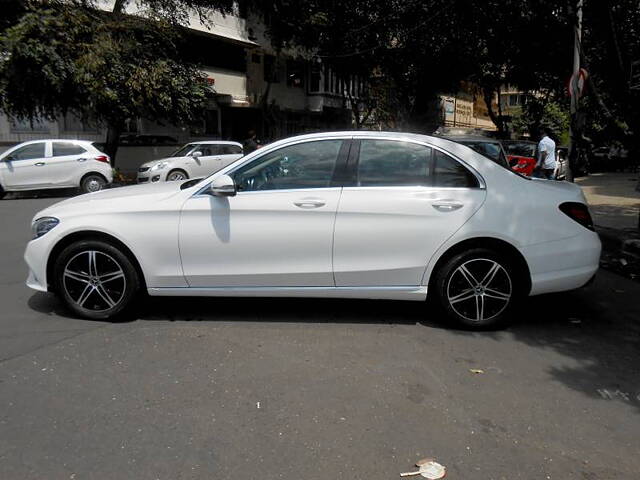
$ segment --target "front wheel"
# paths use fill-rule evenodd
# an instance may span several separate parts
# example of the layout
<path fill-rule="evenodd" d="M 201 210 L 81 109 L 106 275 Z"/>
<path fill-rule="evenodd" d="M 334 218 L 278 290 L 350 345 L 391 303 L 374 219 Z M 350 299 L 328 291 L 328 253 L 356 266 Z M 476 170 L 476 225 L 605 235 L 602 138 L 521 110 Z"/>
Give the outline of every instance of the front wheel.
<path fill-rule="evenodd" d="M 478 248 L 454 256 L 437 272 L 435 284 L 436 294 L 440 304 L 449 319 L 459 325 L 467 328 L 478 329 L 494 328 L 508 323 L 513 308 L 520 296 L 521 286 L 510 261 L 492 250 Z"/>
<path fill-rule="evenodd" d="M 56 291 L 70 310 L 82 317 L 96 320 L 113 319 L 124 313 L 131 305 L 140 287 L 140 280 L 132 261 L 115 246 L 99 240 L 81 240 L 66 247 L 57 258 L 54 267 L 54 282 Z"/>
<path fill-rule="evenodd" d="M 172 170 L 167 176 L 167 181 L 178 181 L 185 180 L 189 178 L 185 171 L 176 169 L 178 170 Z"/>

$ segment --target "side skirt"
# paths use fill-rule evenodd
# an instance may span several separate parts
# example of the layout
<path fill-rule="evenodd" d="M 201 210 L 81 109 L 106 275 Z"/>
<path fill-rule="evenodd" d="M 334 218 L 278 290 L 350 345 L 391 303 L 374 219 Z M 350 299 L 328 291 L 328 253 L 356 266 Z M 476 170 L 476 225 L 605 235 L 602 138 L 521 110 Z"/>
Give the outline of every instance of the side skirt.
<path fill-rule="evenodd" d="M 422 301 L 426 300 L 427 286 L 397 286 L 383 287 L 375 286 L 373 287 L 215 287 L 205 288 L 201 287 L 155 288 L 147 288 L 150 296 L 191 296 L 214 297 L 297 297 L 330 298 L 375 299 Z"/>

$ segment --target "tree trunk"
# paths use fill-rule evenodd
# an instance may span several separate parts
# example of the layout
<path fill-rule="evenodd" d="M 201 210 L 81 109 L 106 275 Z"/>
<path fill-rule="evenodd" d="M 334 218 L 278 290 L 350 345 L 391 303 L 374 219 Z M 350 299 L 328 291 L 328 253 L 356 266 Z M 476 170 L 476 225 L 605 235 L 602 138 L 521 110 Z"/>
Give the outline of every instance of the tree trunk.
<path fill-rule="evenodd" d="M 112 167 L 116 167 L 116 156 L 119 145 L 119 138 L 122 131 L 122 125 L 119 123 L 109 123 L 107 130 L 107 135 L 105 145 L 105 152 L 110 158 Z"/>
<path fill-rule="evenodd" d="M 498 133 L 501 139 L 505 134 L 504 122 L 502 118 L 500 105 L 500 112 L 497 116 L 493 108 L 492 101 L 495 90 L 492 88 L 486 87 L 482 87 L 483 97 L 485 103 L 487 107 L 488 114 L 493 123 L 495 124 L 498 129 Z M 497 101 L 500 101 L 499 97 Z"/>

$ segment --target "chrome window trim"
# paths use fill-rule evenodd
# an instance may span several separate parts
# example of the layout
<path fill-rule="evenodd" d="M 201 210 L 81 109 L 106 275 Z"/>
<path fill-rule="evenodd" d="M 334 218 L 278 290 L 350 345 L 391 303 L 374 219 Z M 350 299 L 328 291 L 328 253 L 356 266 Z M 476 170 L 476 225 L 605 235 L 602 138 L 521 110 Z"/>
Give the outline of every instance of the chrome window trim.
<path fill-rule="evenodd" d="M 411 143 L 435 149 L 459 162 L 473 174 L 478 181 L 479 187 L 431 187 L 438 189 L 461 189 L 468 190 L 479 189 L 486 190 L 486 183 L 484 179 L 478 171 L 466 162 L 450 152 L 436 145 L 407 137 L 387 137 L 383 135 L 357 135 L 357 134 L 352 137 L 353 140 L 381 140 Z M 364 186 L 356 188 L 377 188 L 374 186 Z M 386 186 L 389 187 L 396 188 L 401 186 Z"/>

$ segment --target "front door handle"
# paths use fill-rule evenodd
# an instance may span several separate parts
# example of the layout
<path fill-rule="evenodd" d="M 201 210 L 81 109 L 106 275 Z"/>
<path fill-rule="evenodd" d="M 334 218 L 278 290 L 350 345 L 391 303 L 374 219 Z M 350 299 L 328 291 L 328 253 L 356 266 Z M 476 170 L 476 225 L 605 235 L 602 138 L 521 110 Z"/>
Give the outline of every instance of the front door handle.
<path fill-rule="evenodd" d="M 88 159 L 84 158 L 78 158 L 77 161 L 80 162 L 84 162 Z"/>
<path fill-rule="evenodd" d="M 446 200 L 442 200 L 440 201 L 436 201 L 431 205 L 437 210 L 443 212 L 448 212 L 457 210 L 463 207 L 462 203 L 456 201 Z"/>
<path fill-rule="evenodd" d="M 38 162 L 33 165 L 37 166 L 44 166 L 45 164 L 45 162 Z"/>
<path fill-rule="evenodd" d="M 324 206 L 326 203 L 325 201 L 316 199 L 301 199 L 301 200 L 294 202 L 294 205 L 300 208 L 306 209 L 310 209 L 317 208 Z"/>

